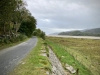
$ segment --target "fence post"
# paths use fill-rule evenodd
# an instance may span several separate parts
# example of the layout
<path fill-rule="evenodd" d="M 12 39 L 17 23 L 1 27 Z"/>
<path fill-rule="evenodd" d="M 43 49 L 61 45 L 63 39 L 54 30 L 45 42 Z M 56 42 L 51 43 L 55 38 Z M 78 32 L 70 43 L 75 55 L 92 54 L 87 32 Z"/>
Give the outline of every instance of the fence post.
<path fill-rule="evenodd" d="M 76 75 L 79 75 L 79 67 L 76 71 Z"/>

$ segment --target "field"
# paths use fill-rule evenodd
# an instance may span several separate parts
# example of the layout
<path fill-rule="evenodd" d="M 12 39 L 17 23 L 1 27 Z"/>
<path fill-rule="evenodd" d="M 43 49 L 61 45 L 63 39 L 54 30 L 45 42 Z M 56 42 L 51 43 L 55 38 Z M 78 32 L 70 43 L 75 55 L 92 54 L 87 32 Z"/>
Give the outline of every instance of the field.
<path fill-rule="evenodd" d="M 75 58 L 75 60 L 76 60 L 84 66 L 81 67 L 85 66 L 87 69 L 88 70 L 94 75 L 100 75 L 100 70 L 99 72 L 100 68 L 100 53 L 99 55 L 100 51 L 100 40 L 86 39 L 85 39 L 77 38 L 79 39 L 75 38 L 67 38 L 53 37 L 47 37 L 47 41 L 49 41 L 49 45 L 51 41 L 53 45 L 53 43 L 54 43 L 58 45 L 60 47 L 64 48 L 66 51 L 67 52 Z M 83 75 L 87 75 L 85 73 L 85 71 Z"/>

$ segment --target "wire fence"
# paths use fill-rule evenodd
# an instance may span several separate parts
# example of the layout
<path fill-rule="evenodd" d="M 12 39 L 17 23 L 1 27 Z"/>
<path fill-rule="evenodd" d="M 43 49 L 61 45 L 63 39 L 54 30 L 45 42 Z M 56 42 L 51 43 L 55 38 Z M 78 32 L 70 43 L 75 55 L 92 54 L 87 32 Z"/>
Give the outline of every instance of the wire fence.
<path fill-rule="evenodd" d="M 86 68 L 90 70 L 93 75 L 100 75 L 100 64 L 98 62 L 94 61 L 93 56 L 91 55 L 87 55 L 89 56 L 84 55 L 81 53 L 79 53 L 79 51 L 69 48 L 60 44 L 57 44 L 62 47 L 71 55 L 76 59 L 74 60 L 76 60 L 81 64 L 85 66 Z"/>

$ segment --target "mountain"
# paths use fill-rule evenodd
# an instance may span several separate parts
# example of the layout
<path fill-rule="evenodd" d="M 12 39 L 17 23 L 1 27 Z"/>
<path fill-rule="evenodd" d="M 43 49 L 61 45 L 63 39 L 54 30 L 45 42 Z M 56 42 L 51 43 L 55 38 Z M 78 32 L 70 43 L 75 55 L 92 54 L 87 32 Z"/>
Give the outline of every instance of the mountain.
<path fill-rule="evenodd" d="M 57 35 L 66 35 L 79 36 L 100 36 L 100 28 L 93 28 L 95 29 L 90 29 L 82 30 L 78 30 L 66 32 L 62 32 Z"/>
<path fill-rule="evenodd" d="M 83 32 L 87 33 L 91 33 L 96 34 L 100 34 L 100 28 L 96 28 L 94 29 L 90 29 Z"/>
<path fill-rule="evenodd" d="M 53 34 L 48 34 L 51 35 L 58 35 L 60 33 L 51 33 Z"/>

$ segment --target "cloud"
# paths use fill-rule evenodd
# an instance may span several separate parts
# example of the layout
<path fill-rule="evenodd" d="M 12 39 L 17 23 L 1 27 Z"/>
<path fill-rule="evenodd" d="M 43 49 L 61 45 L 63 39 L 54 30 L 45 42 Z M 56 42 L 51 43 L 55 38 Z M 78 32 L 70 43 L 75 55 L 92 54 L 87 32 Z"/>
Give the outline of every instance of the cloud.
<path fill-rule="evenodd" d="M 47 33 L 47 34 L 51 33 L 60 31 L 65 30 L 63 31 L 70 29 L 68 30 L 75 29 L 80 29 L 95 28 L 100 27 L 100 0 L 26 0 L 26 1 L 28 5 L 27 7 L 35 18 L 37 19 L 37 27 L 41 29 Z"/>

